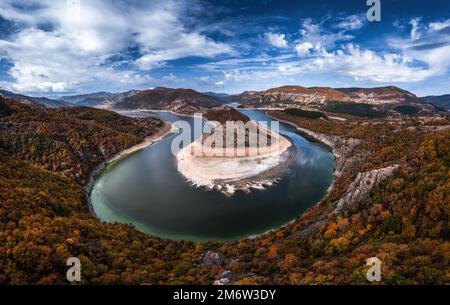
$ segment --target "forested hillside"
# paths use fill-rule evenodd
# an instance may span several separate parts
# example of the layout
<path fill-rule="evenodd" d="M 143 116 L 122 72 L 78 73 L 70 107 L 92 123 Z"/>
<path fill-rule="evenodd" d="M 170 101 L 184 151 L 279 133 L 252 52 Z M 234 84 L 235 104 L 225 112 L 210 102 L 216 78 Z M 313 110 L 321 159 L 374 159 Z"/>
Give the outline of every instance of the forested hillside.
<path fill-rule="evenodd" d="M 450 197 L 450 132 L 448 119 L 430 120 L 408 119 L 396 121 L 351 119 L 342 122 L 324 118 L 312 119 L 280 112 L 270 114 L 313 131 L 337 137 L 359 139 L 358 145 L 346 150 L 346 160 L 330 194 L 296 221 L 280 229 L 255 239 L 226 243 L 211 242 L 202 244 L 159 239 L 139 232 L 127 225 L 103 224 L 90 213 L 83 188 L 90 171 L 107 157 L 138 142 L 163 124 L 159 121 L 148 119 L 131 119 L 110 112 L 85 108 L 45 109 L 22 105 L 9 100 L 0 99 L 0 283 L 66 284 L 66 258 L 73 256 L 80 257 L 82 265 L 82 283 L 107 284 L 160 284 L 193 283 L 210 284 L 217 280 L 238 284 L 330 284 L 367 283 L 365 259 L 377 255 L 382 261 L 382 284 L 450 283 L 449 259 L 450 255 L 449 229 Z M 397 171 L 373 187 L 365 198 L 346 205 L 336 212 L 336 206 L 360 173 L 368 172 L 394 165 L 399 166 Z"/>
<path fill-rule="evenodd" d="M 77 107 L 53 109 L 29 106 L 9 100 L 4 99 L 0 97 L 0 110 L 2 114 L 0 118 L 0 147 L 7 153 L 24 160 L 40 166 L 45 169 L 57 172 L 61 172 L 83 184 L 93 167 L 124 149 L 140 142 L 147 136 L 152 134 L 164 124 L 160 121 L 153 119 L 131 119 L 112 112 L 84 107 Z"/>

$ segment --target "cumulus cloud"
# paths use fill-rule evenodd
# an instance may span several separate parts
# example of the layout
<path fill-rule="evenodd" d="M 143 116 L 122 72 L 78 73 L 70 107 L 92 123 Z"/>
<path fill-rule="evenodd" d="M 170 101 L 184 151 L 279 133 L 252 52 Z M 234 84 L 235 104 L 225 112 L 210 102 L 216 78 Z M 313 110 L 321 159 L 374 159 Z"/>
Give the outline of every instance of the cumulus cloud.
<path fill-rule="evenodd" d="M 387 53 L 380 55 L 370 50 L 361 50 L 360 47 L 352 44 L 346 44 L 343 48 L 338 50 L 312 62 L 304 68 L 311 69 L 321 69 L 324 71 L 332 71 L 338 74 L 348 75 L 360 79 L 364 79 L 375 82 L 412 82 L 422 80 L 430 76 L 430 70 L 412 66 L 413 59 L 407 56 L 394 53 Z"/>
<path fill-rule="evenodd" d="M 358 24 L 353 17 L 339 19 L 342 20 L 355 21 L 353 25 L 349 23 L 333 26 L 326 23 L 331 21 L 316 22 L 310 18 L 302 21 L 299 31 L 300 37 L 296 40 L 291 54 L 283 50 L 283 56 L 259 56 L 234 59 L 209 63 L 205 66 L 212 71 L 223 72 L 223 78 L 226 83 L 234 83 L 238 86 L 242 83 L 259 84 L 267 89 L 267 82 L 273 84 L 277 83 L 284 84 L 289 80 L 304 82 L 305 76 L 322 78 L 324 74 L 331 76 L 336 80 L 340 79 L 352 82 L 356 81 L 365 85 L 376 83 L 387 84 L 421 82 L 435 76 L 444 75 L 450 70 L 450 20 L 443 20 L 427 23 L 418 18 L 408 22 L 409 30 L 405 37 L 392 36 L 385 41 L 384 50 L 374 50 L 361 46 L 354 42 L 349 43 L 353 38 L 345 32 L 358 28 Z M 395 35 L 406 34 L 401 32 Z"/>
<path fill-rule="evenodd" d="M 407 56 L 391 53 L 379 55 L 373 51 L 360 49 L 360 47 L 350 43 L 335 51 L 323 53 L 322 55 L 300 61 L 291 60 L 280 64 L 273 68 L 269 74 L 266 70 L 263 74 L 254 70 L 255 74 L 249 78 L 254 77 L 257 75 L 265 74 L 269 77 L 274 77 L 273 74 L 290 75 L 309 73 L 331 73 L 345 76 L 349 76 L 356 80 L 364 80 L 383 83 L 390 82 L 409 82 L 420 81 L 430 76 L 433 73 L 427 69 L 412 66 L 413 59 Z M 234 71 L 233 76 L 242 76 L 238 71 Z"/>
<path fill-rule="evenodd" d="M 446 20 L 437 22 L 425 23 L 419 18 L 415 18 L 410 21 L 411 30 L 411 34 L 409 38 L 396 37 L 392 37 L 389 41 L 390 46 L 405 55 L 415 59 L 425 65 L 430 75 L 442 75 L 448 72 L 450 68 L 450 20 Z"/>
<path fill-rule="evenodd" d="M 269 32 L 264 35 L 266 41 L 271 45 L 278 48 L 287 48 L 288 46 L 288 44 L 286 40 L 285 34 L 281 34 Z"/>
<path fill-rule="evenodd" d="M 294 48 L 295 51 L 299 57 L 305 57 L 315 52 L 317 56 L 321 53 L 323 54 L 327 49 L 331 49 L 335 47 L 337 43 L 346 41 L 351 40 L 353 36 L 345 34 L 343 30 L 335 31 L 326 28 L 320 23 L 316 23 L 311 19 L 307 18 L 302 21 L 301 26 L 299 30 L 300 38 L 297 42 Z"/>
<path fill-rule="evenodd" d="M 313 20 L 308 18 L 302 21 L 301 26 L 299 31 L 301 36 L 300 40 L 304 42 L 308 42 L 314 45 L 315 47 L 319 45 L 326 48 L 333 48 L 339 42 L 349 41 L 349 40 L 353 39 L 353 35 L 346 34 L 342 31 L 331 31 L 330 29 L 323 26 L 319 23 L 314 22 Z"/>
<path fill-rule="evenodd" d="M 30 92 L 41 91 L 62 92 L 88 85 L 93 82 L 102 83 L 143 85 L 152 79 L 145 70 L 162 66 L 166 61 L 193 56 L 210 57 L 233 52 L 232 48 L 225 44 L 214 41 L 193 28 L 188 28 L 185 19 L 190 5 L 184 2 L 169 0 L 157 0 L 149 2 L 108 1 L 104 0 L 80 1 L 55 1 L 45 0 L 39 1 L 5 0 L 0 3 L 0 16 L 19 25 L 20 31 L 0 40 L 0 56 L 12 64 L 9 74 L 15 81 L 5 85 L 17 91 Z M 108 61 L 113 57 L 123 57 L 123 67 L 117 67 L 118 61 Z M 125 55 L 131 49 L 135 50 L 135 56 Z"/>
<path fill-rule="evenodd" d="M 311 43 L 307 42 L 302 42 L 304 43 L 300 43 L 295 46 L 295 51 L 296 51 L 298 56 L 300 57 L 304 57 L 308 55 L 309 55 L 311 49 L 315 48 L 314 47 Z"/>
<path fill-rule="evenodd" d="M 123 0 L 119 1 L 95 0 L 81 1 L 81 6 L 66 4 L 78 1 L 23 0 L 1 0 L 0 5 L 0 16 L 17 26 L 14 31 L 0 36 L 0 60 L 7 63 L 9 76 L 13 81 L 3 81 L 0 86 L 23 92 L 67 92 L 75 89 L 79 91 L 103 85 L 117 91 L 124 87 L 150 87 L 155 81 L 150 75 L 154 69 L 171 69 L 171 61 L 188 57 L 200 57 L 208 59 L 195 67 L 191 82 L 213 88 L 246 81 L 280 79 L 280 83 L 295 75 L 323 73 L 380 83 L 421 81 L 429 77 L 448 73 L 450 65 L 450 20 L 438 20 L 427 23 L 422 18 L 413 18 L 406 25 L 408 31 L 390 36 L 383 51 L 373 50 L 358 45 L 354 37 L 366 23 L 364 15 L 341 16 L 319 20 L 301 19 L 298 32 L 286 34 L 278 33 L 264 21 L 250 31 L 245 31 L 244 40 L 236 28 L 246 24 L 243 20 L 234 28 L 225 28 L 220 20 L 211 26 L 199 23 L 195 13 L 205 2 L 166 0 L 138 1 Z M 168 70 L 158 81 L 169 83 L 183 81 Z M 275 48 L 255 48 L 253 44 L 260 45 L 262 41 Z M 236 24 L 229 20 L 225 20 L 230 24 Z M 212 75 L 204 76 L 205 71 Z"/>

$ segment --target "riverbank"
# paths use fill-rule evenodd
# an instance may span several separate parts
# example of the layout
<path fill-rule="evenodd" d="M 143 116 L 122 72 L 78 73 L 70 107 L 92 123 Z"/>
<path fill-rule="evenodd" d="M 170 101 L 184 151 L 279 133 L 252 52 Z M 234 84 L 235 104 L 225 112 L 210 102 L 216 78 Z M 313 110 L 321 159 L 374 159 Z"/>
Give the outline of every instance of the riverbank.
<path fill-rule="evenodd" d="M 328 147 L 334 158 L 335 159 L 334 176 L 337 177 L 341 176 L 343 172 L 352 161 L 347 159 L 347 155 L 357 146 L 361 143 L 360 139 L 349 138 L 345 138 L 340 136 L 324 134 L 312 131 L 308 129 L 300 127 L 293 122 L 281 119 L 271 115 L 266 111 L 266 115 L 271 118 L 296 128 L 297 132 L 302 135 L 309 139 L 316 141 Z M 326 194 L 328 195 L 333 189 L 335 184 L 335 179 L 328 189 Z"/>
<path fill-rule="evenodd" d="M 85 187 L 85 192 L 89 206 L 90 212 L 95 216 L 90 199 L 90 195 L 95 182 L 95 177 L 108 165 L 116 161 L 125 156 L 140 150 L 162 140 L 168 136 L 173 133 L 173 129 L 174 127 L 172 123 L 164 121 L 164 125 L 159 131 L 152 135 L 145 138 L 143 142 L 139 143 L 119 152 L 105 161 L 99 164 L 91 173 L 89 177 L 89 180 Z"/>
<path fill-rule="evenodd" d="M 171 110 L 157 110 L 145 109 L 127 110 L 123 109 L 125 110 L 115 109 L 117 110 L 112 110 L 118 113 L 133 113 L 144 112 L 165 113 L 170 113 L 177 116 L 186 117 L 195 117 L 195 114 L 187 114 L 175 112 Z"/>
<path fill-rule="evenodd" d="M 131 147 L 120 152 L 107 161 L 107 164 L 115 161 L 119 159 L 124 156 L 142 149 L 155 143 L 161 140 L 166 137 L 171 133 L 173 128 L 173 124 L 169 122 L 164 122 L 165 125 L 156 133 L 152 135 L 145 138 L 144 141 Z"/>

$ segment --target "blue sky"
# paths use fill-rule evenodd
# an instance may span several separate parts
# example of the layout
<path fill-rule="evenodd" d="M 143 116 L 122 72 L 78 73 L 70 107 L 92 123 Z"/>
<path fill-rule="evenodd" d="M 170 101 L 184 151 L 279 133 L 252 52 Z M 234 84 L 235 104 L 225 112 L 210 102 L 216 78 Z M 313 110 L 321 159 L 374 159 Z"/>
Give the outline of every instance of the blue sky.
<path fill-rule="evenodd" d="M 182 1 L 166 0 L 132 1 L 80 0 L 36 1 L 32 0 L 0 0 L 0 88 L 26 94 L 52 96 L 101 91 L 116 92 L 160 86 L 192 88 L 201 91 L 237 93 L 247 90 L 261 90 L 282 85 L 347 87 L 351 86 L 366 87 L 395 85 L 421 95 L 450 93 L 450 0 L 411 1 L 381 0 L 381 22 L 368 22 L 366 0 L 260 1 L 230 0 L 215 1 L 187 0 Z"/>

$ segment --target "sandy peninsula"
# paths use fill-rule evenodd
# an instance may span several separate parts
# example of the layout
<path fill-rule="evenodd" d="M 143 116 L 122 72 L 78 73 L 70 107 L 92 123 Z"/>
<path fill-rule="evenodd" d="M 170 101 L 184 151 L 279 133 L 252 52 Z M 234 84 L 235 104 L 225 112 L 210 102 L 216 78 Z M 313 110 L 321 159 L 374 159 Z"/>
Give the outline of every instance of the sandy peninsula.
<path fill-rule="evenodd" d="M 234 153 L 232 157 L 224 155 L 223 148 L 218 148 L 204 147 L 201 137 L 180 151 L 176 156 L 177 167 L 179 172 L 196 187 L 205 187 L 209 189 L 215 189 L 227 195 L 232 195 L 238 189 L 248 191 L 251 189 L 262 189 L 273 184 L 279 177 L 282 170 L 289 166 L 294 159 L 296 152 L 295 146 L 286 138 L 277 133 L 269 130 L 253 121 L 261 131 L 271 134 L 271 144 L 263 147 L 259 147 L 251 153 L 248 151 L 255 148 L 244 147 L 234 148 Z M 195 150 L 202 151 L 202 155 L 194 154 Z"/>

